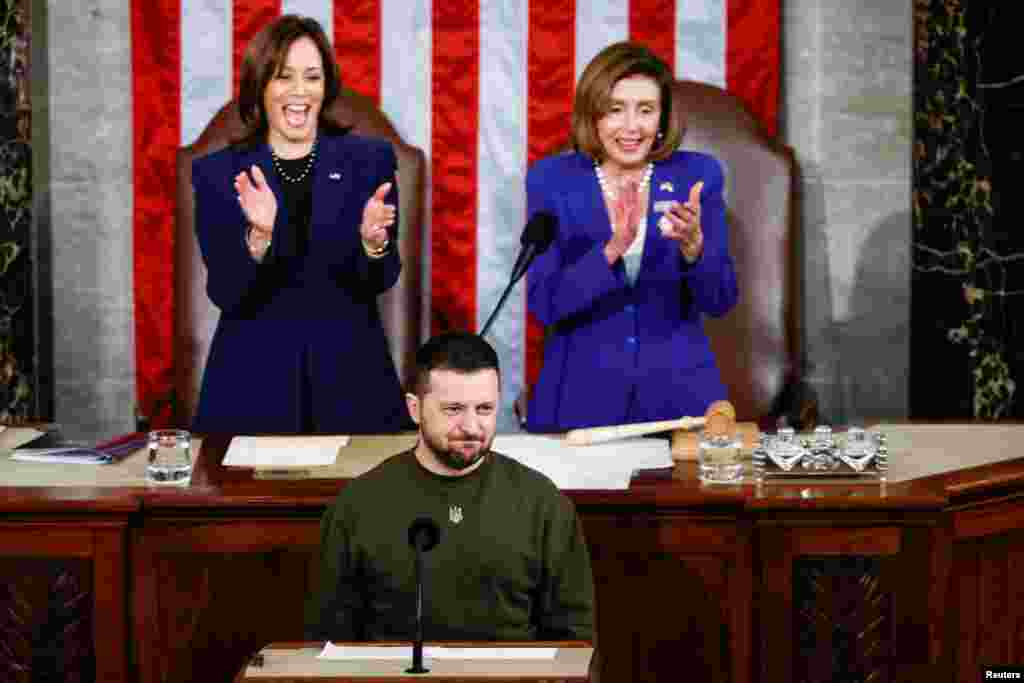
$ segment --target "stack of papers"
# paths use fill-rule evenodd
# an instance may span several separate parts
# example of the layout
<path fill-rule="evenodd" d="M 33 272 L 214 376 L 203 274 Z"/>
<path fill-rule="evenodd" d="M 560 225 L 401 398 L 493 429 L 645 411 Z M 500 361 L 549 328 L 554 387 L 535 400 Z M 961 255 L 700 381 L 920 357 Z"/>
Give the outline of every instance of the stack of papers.
<path fill-rule="evenodd" d="M 424 646 L 423 651 L 424 657 L 430 659 L 501 659 L 505 660 L 542 659 L 550 660 L 556 658 L 557 648 L 551 647 L 524 647 L 468 648 L 433 646 Z M 322 659 L 347 660 L 360 659 L 388 660 L 393 659 L 411 659 L 413 647 L 409 646 L 338 646 L 328 642 L 317 658 Z"/>
<path fill-rule="evenodd" d="M 540 435 L 516 434 L 500 434 L 495 438 L 493 449 L 514 459 L 546 475 L 561 489 L 575 489 L 626 490 L 633 474 L 639 470 L 670 468 L 674 467 L 670 444 L 667 440 L 650 438 L 634 438 L 584 446 L 570 445 L 562 439 Z"/>
<path fill-rule="evenodd" d="M 333 465 L 341 449 L 349 443 L 349 436 L 240 436 L 232 438 L 222 462 L 224 466 L 276 469 L 304 468 Z"/>

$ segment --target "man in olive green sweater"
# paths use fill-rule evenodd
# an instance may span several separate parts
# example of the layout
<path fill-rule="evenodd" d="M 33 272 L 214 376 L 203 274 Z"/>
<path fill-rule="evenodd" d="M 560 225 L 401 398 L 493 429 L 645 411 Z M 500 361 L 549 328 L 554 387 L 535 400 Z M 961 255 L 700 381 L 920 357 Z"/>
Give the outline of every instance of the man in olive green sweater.
<path fill-rule="evenodd" d="M 450 333 L 433 338 L 417 352 L 417 392 L 406 396 L 410 413 L 419 427 L 419 441 L 413 450 L 393 456 L 369 472 L 348 482 L 322 518 L 318 584 L 307 605 L 307 637 L 322 640 L 411 640 L 415 634 L 415 589 L 414 553 L 407 540 L 410 523 L 420 517 L 430 517 L 441 526 L 440 543 L 423 557 L 425 574 L 424 637 L 430 640 L 591 640 L 593 636 L 593 585 L 588 550 L 572 503 L 544 475 L 492 450 L 501 385 L 496 353 L 480 336 L 463 333 Z"/>

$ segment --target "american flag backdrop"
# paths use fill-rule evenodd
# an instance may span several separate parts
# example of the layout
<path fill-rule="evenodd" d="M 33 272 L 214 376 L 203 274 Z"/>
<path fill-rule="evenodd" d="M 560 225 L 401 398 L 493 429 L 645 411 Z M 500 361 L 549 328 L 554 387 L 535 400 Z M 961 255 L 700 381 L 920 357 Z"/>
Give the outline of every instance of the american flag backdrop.
<path fill-rule="evenodd" d="M 138 409 L 160 422 L 155 406 L 173 387 L 173 297 L 166 289 L 173 280 L 175 149 L 193 142 L 217 110 L 237 91 L 238 69 L 246 42 L 266 23 L 284 12 L 316 17 L 332 39 L 345 86 L 376 99 L 405 141 L 423 149 L 430 163 L 424 244 L 425 294 L 430 297 L 430 328 L 479 329 L 495 306 L 515 260 L 525 216 L 524 176 L 528 164 L 567 140 L 574 83 L 589 60 L 607 44 L 628 38 L 644 42 L 675 68 L 676 76 L 720 85 L 742 98 L 771 134 L 775 132 L 779 84 L 780 0 L 324 0 L 132 0 L 134 264 Z M 504 394 L 503 427 L 511 425 L 511 401 L 539 369 L 538 329 L 527 321 L 522 282 L 510 297 L 491 334 L 501 358 Z"/>

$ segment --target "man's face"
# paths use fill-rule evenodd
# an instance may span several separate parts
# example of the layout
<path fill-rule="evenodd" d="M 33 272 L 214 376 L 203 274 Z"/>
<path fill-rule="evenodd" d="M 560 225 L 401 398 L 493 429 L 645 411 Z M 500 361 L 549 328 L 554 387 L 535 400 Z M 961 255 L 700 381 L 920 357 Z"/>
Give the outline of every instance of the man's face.
<path fill-rule="evenodd" d="M 407 401 L 412 418 L 419 426 L 421 448 L 425 449 L 442 468 L 453 474 L 464 471 L 478 463 L 490 449 L 496 433 L 497 408 L 500 397 L 500 384 L 497 370 L 488 369 L 467 373 L 439 369 L 430 371 L 428 392 L 421 398 L 407 394 Z"/>

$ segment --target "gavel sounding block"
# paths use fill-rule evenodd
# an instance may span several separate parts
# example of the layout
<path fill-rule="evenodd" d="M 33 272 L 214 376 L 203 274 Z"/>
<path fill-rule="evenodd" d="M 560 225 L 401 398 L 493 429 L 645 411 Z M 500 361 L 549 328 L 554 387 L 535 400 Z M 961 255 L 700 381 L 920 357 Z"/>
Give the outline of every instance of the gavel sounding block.
<path fill-rule="evenodd" d="M 679 461 L 696 461 L 698 456 L 698 445 L 700 437 L 700 432 L 685 430 L 676 430 L 672 432 L 671 447 L 671 453 L 674 460 Z M 749 452 L 757 445 L 760 434 L 757 424 L 753 422 L 736 422 L 735 431 L 741 436 L 744 452 Z"/>

